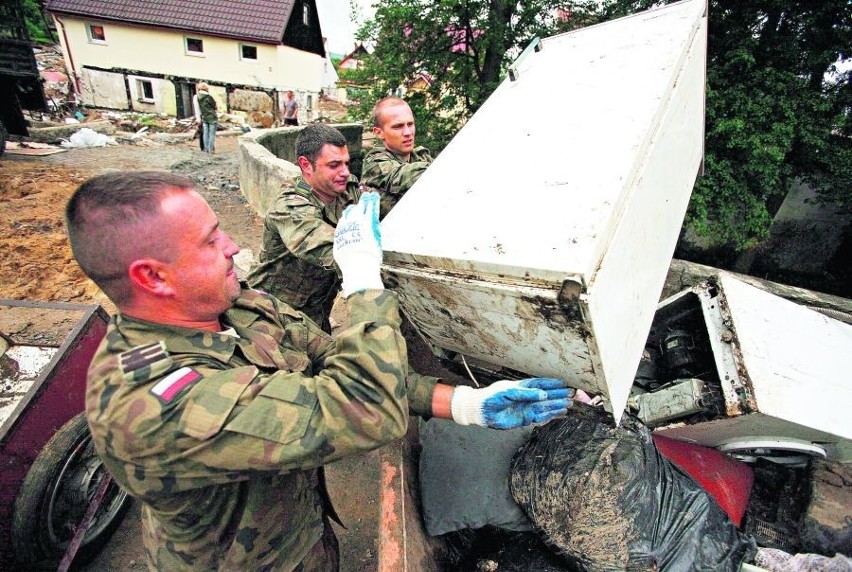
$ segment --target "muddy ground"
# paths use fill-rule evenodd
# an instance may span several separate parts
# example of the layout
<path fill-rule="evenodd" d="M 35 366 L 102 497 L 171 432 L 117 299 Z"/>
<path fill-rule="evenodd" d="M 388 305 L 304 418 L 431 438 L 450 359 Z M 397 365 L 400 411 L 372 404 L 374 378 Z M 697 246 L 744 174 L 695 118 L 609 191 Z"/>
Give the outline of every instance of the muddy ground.
<path fill-rule="evenodd" d="M 60 154 L 38 157 L 6 154 L 0 162 L 0 292 L 2 298 L 90 303 L 100 303 L 111 310 L 111 305 L 96 286 L 83 275 L 72 258 L 64 231 L 63 210 L 69 196 L 80 183 L 105 169 L 166 169 L 185 174 L 197 181 L 199 190 L 220 218 L 222 226 L 243 248 L 256 249 L 262 232 L 262 222 L 247 205 L 239 192 L 236 137 L 220 137 L 221 153 L 211 156 L 200 153 L 191 142 L 154 148 L 123 145 L 112 147 L 68 150 Z"/>

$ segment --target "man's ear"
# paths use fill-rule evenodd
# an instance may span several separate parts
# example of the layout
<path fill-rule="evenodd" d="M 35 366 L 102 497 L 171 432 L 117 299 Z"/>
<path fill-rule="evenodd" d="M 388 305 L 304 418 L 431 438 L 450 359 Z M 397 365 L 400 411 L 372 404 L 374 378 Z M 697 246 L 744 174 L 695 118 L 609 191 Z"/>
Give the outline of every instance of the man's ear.
<path fill-rule="evenodd" d="M 129 276 L 134 288 L 141 290 L 156 296 L 169 296 L 173 291 L 172 287 L 167 278 L 166 267 L 164 263 L 154 259 L 140 259 L 131 263 L 129 269 Z"/>
<path fill-rule="evenodd" d="M 382 138 L 383 133 L 382 129 L 374 126 L 372 129 L 373 134 L 380 139 L 383 140 L 383 136 Z"/>
<path fill-rule="evenodd" d="M 312 166 L 309 160 L 304 156 L 298 156 L 297 162 L 300 168 L 304 172 L 311 173 Z"/>

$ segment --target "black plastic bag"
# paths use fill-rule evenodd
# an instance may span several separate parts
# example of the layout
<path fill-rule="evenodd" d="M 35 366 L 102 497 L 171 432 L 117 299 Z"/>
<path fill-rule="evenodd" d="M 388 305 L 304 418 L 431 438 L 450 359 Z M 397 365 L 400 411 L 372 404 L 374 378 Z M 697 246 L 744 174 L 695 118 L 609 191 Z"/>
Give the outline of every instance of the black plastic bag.
<path fill-rule="evenodd" d="M 625 415 L 619 428 L 614 427 L 609 413 L 577 404 L 565 419 L 551 422 L 535 430 L 530 440 L 513 458 L 510 485 L 512 495 L 550 547 L 584 570 L 724 570 L 739 571 L 742 562 L 752 558 L 756 550 L 753 539 L 740 533 L 720 507 L 693 479 L 657 451 L 648 429 L 637 419 Z"/>

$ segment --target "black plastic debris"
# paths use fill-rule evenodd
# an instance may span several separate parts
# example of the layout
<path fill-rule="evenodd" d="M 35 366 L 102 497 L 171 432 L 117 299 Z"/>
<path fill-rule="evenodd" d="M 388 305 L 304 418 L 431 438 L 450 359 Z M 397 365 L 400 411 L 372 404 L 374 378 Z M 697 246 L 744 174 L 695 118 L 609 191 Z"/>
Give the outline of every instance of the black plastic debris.
<path fill-rule="evenodd" d="M 634 417 L 625 416 L 617 429 L 607 412 L 576 404 L 567 418 L 536 428 L 528 443 L 513 458 L 510 482 L 512 495 L 549 546 L 559 554 L 584 570 L 668 570 L 681 572 L 691 570 L 738 571 L 744 561 L 750 561 L 756 551 L 754 540 L 740 532 L 716 503 L 693 479 L 657 451 L 648 429 Z"/>

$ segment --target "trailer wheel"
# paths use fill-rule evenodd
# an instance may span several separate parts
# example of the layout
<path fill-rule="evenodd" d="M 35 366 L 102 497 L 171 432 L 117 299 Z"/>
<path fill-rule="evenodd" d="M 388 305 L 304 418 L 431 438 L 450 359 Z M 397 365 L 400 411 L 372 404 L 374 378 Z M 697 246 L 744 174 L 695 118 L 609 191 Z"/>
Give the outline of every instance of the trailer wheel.
<path fill-rule="evenodd" d="M 70 420 L 49 440 L 36 459 L 24 480 L 14 504 L 12 524 L 12 540 L 16 558 L 22 563 L 34 567 L 56 569 L 73 537 L 76 525 L 82 520 L 88 504 L 102 479 L 110 477 L 97 456 L 89 432 L 85 417 L 82 413 Z M 131 503 L 131 498 L 114 483 L 108 489 L 105 497 L 84 537 L 74 560 L 75 564 L 84 563 L 94 557 L 118 527 Z"/>

